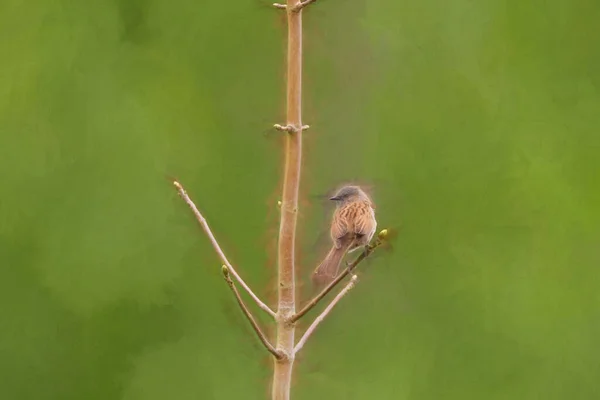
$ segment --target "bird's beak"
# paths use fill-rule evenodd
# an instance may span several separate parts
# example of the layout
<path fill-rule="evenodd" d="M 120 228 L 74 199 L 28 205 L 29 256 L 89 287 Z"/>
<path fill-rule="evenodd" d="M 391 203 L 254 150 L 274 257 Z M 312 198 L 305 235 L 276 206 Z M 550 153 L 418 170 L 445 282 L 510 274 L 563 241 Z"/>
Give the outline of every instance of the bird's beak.
<path fill-rule="evenodd" d="M 331 196 L 330 200 L 335 201 L 340 200 L 340 198 L 336 196 L 332 197 Z"/>

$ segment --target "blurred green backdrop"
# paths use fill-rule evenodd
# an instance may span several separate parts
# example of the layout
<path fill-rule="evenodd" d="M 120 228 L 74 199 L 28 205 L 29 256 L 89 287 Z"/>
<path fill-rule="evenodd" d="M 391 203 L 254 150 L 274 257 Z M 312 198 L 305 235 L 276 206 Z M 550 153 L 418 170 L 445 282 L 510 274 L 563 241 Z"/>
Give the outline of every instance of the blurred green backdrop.
<path fill-rule="evenodd" d="M 353 180 L 372 186 L 381 225 L 397 231 L 392 250 L 380 252 L 366 264 L 359 284 L 322 325 L 297 361 L 293 399 L 595 399 L 600 397 L 600 228 L 600 29 L 598 0 L 459 1 L 357 1 L 321 0 L 305 13 L 305 122 L 313 125 L 306 135 L 302 196 L 299 270 L 304 298 L 308 290 L 306 278 L 327 245 L 327 205 L 322 196 L 340 183 Z M 177 176 L 203 210 L 226 251 L 250 284 L 272 304 L 281 162 L 281 137 L 268 127 L 284 118 L 285 18 L 265 0 L 208 1 L 108 0 L 1 0 L 0 9 L 0 399 L 40 399 L 267 399 L 271 365 L 222 281 L 218 261 L 190 213 L 169 184 Z"/>

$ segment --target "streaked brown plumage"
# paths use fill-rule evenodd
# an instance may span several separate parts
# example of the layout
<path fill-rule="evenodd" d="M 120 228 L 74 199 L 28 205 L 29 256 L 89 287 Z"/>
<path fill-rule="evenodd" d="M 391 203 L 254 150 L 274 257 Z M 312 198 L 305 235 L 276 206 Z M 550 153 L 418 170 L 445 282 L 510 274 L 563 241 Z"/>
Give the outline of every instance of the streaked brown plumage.
<path fill-rule="evenodd" d="M 330 251 L 313 273 L 312 278 L 315 285 L 321 286 L 330 282 L 337 274 L 341 260 L 346 253 L 368 245 L 374 234 L 377 226 L 372 201 L 364 191 L 357 186 L 344 186 L 330 199 L 336 201 L 337 206 L 333 216 L 330 233 L 333 245 Z"/>

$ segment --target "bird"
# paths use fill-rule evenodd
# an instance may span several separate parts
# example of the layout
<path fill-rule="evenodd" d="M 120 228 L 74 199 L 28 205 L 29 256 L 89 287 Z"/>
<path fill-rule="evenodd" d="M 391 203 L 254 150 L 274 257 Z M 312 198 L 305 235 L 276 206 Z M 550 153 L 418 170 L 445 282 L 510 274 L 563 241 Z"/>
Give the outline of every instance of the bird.
<path fill-rule="evenodd" d="M 337 274 L 340 263 L 345 254 L 367 246 L 370 242 L 376 230 L 377 225 L 372 199 L 358 186 L 348 185 L 340 188 L 330 200 L 335 201 L 336 206 L 331 223 L 330 235 L 333 243 L 330 250 L 321 263 L 317 266 L 312 275 L 313 285 L 322 286 L 332 281 Z"/>

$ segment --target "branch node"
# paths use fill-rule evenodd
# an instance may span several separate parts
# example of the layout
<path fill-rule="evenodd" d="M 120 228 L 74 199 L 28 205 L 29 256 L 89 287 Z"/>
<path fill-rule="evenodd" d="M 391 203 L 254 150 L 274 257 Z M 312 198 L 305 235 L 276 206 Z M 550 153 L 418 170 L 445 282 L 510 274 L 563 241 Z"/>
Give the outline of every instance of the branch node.
<path fill-rule="evenodd" d="M 305 7 L 315 2 L 317 0 L 305 0 L 296 4 L 292 9 L 293 12 L 298 12 L 302 10 Z"/>
<path fill-rule="evenodd" d="M 294 126 L 290 124 L 286 125 L 276 124 L 274 124 L 274 128 L 280 131 L 283 131 L 291 134 L 293 133 L 297 133 L 298 131 L 298 129 Z"/>
<path fill-rule="evenodd" d="M 288 125 L 274 124 L 273 127 L 277 130 L 289 133 L 290 134 L 297 133 L 302 130 L 306 130 L 310 128 L 310 125 L 302 125 L 302 128 L 300 129 L 293 125 L 289 124 Z"/>
<path fill-rule="evenodd" d="M 279 361 L 283 361 L 288 362 L 292 360 L 293 360 L 294 356 L 295 355 L 291 354 L 280 348 L 278 349 L 277 349 L 279 356 L 280 357 L 276 359 Z"/>
<path fill-rule="evenodd" d="M 225 265 L 222 265 L 222 272 L 226 281 L 229 285 L 233 284 L 233 282 L 230 276 L 229 268 Z"/>

